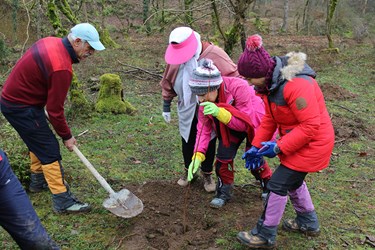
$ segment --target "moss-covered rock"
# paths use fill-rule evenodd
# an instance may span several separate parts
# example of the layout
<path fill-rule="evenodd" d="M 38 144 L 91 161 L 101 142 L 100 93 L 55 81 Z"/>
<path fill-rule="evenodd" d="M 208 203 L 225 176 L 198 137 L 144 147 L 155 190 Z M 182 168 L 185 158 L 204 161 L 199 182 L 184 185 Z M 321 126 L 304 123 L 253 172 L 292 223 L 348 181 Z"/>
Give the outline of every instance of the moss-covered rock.
<path fill-rule="evenodd" d="M 107 73 L 100 77 L 100 85 L 99 96 L 95 107 L 97 111 L 102 113 L 107 112 L 111 112 L 117 114 L 125 113 L 129 114 L 133 114 L 136 110 L 130 103 L 122 99 L 122 86 L 120 76 L 116 74 Z"/>
<path fill-rule="evenodd" d="M 109 33 L 108 29 L 104 28 L 106 29 L 101 30 L 100 33 L 100 39 L 105 46 L 108 47 L 116 48 L 120 48 L 121 46 L 114 41 L 111 37 Z"/>
<path fill-rule="evenodd" d="M 74 117 L 78 115 L 81 115 L 86 116 L 91 113 L 93 109 L 92 104 L 86 98 L 82 89 L 82 84 L 78 79 L 75 73 L 73 73 L 73 77 L 70 89 L 69 99 L 71 104 L 70 108 L 67 114 L 70 118 L 72 116 Z"/>

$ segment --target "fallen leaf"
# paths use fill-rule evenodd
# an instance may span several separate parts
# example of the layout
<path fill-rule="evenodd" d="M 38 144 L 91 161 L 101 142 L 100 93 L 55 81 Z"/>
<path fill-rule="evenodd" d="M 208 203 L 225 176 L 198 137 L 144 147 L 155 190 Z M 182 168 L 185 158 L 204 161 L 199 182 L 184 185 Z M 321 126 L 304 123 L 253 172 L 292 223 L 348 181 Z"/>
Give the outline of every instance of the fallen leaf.
<path fill-rule="evenodd" d="M 367 152 L 360 152 L 359 155 L 361 157 L 366 157 L 367 156 Z"/>

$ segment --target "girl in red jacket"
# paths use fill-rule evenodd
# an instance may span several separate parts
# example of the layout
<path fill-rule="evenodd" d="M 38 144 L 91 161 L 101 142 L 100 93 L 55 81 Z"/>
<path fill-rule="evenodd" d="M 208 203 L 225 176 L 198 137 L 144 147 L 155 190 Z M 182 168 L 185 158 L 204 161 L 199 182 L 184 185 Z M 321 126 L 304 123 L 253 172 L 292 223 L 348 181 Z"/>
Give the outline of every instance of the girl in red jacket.
<path fill-rule="evenodd" d="M 239 72 L 254 86 L 256 91 L 264 100 L 266 108 L 266 114 L 262 119 L 260 127 L 256 133 L 250 150 L 245 153 L 246 162 L 251 165 L 261 161 L 263 156 L 272 158 L 277 155 L 280 160 L 280 164 L 273 174 L 267 185 L 270 192 L 266 200 L 264 210 L 255 228 L 248 232 L 241 232 L 236 236 L 240 242 L 252 248 L 271 248 L 275 246 L 276 233 L 286 205 L 288 194 L 293 205 L 297 215 L 295 219 L 290 219 L 283 222 L 283 229 L 290 231 L 295 231 L 314 236 L 320 233 L 318 219 L 311 198 L 304 180 L 308 172 L 315 172 L 327 168 L 334 145 L 334 130 L 327 110 L 322 92 L 315 79 L 316 74 L 306 63 L 306 54 L 292 52 L 283 57 L 271 57 L 262 46 L 262 38 L 258 35 L 253 35 L 247 39 L 246 48 L 239 59 L 238 66 Z M 274 129 L 278 129 L 279 137 L 276 141 L 271 141 Z"/>

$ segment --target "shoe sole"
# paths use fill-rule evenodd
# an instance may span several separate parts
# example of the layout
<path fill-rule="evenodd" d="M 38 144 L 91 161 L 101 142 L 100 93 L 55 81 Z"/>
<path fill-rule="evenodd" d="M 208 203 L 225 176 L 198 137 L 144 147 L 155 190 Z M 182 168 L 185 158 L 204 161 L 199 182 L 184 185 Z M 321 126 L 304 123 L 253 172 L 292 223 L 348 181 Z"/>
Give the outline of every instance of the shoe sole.
<path fill-rule="evenodd" d="M 237 239 L 240 243 L 245 245 L 251 248 L 256 249 L 273 249 L 277 246 L 275 245 L 270 246 L 264 245 L 256 245 L 250 244 L 250 243 L 245 241 L 241 238 L 237 236 L 236 239 L 237 237 Z"/>
<path fill-rule="evenodd" d="M 43 189 L 39 189 L 29 188 L 28 191 L 32 193 L 38 193 L 43 192 L 48 190 L 48 188 Z"/>
<path fill-rule="evenodd" d="M 225 205 L 221 206 L 210 204 L 210 207 L 212 208 L 219 209 L 217 208 L 221 208 Z"/>
<path fill-rule="evenodd" d="M 62 211 L 60 211 L 53 209 L 53 211 L 57 214 L 76 214 L 87 213 L 91 211 L 91 208 L 87 208 L 87 209 L 75 211 L 66 210 Z"/>
<path fill-rule="evenodd" d="M 320 235 L 320 231 L 304 231 L 299 229 L 295 229 L 287 226 L 284 224 L 282 226 L 283 230 L 287 231 L 288 232 L 300 233 L 305 235 L 306 236 L 316 237 Z"/>
<path fill-rule="evenodd" d="M 177 181 L 177 184 L 182 187 L 184 187 L 188 186 L 188 183 L 179 183 L 179 181 Z"/>
<path fill-rule="evenodd" d="M 213 189 L 209 189 L 205 187 L 204 188 L 207 193 L 211 193 L 216 191 L 216 187 Z"/>
<path fill-rule="evenodd" d="M 213 208 L 217 209 L 220 208 L 224 207 L 227 203 L 229 201 L 227 201 L 222 205 L 217 205 L 210 203 L 210 207 Z"/>

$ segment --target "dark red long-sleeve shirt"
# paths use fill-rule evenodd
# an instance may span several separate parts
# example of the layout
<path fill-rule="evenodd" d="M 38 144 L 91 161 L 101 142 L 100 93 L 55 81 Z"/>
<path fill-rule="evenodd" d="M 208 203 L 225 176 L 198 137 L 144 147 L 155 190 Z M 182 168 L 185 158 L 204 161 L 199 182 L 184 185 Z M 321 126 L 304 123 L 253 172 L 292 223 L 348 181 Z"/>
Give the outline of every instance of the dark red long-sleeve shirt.
<path fill-rule="evenodd" d="M 2 92 L 2 98 L 13 103 L 42 107 L 46 106 L 50 121 L 57 134 L 64 140 L 70 139 L 72 135 L 65 118 L 64 111 L 64 104 L 72 79 L 72 64 L 79 62 L 73 49 L 67 38 L 48 37 L 39 40 L 29 49 L 25 53 L 22 57 L 16 64 L 4 85 Z"/>

